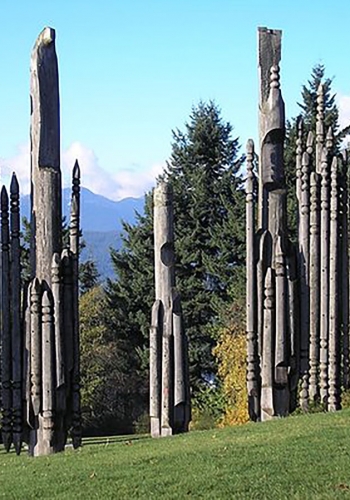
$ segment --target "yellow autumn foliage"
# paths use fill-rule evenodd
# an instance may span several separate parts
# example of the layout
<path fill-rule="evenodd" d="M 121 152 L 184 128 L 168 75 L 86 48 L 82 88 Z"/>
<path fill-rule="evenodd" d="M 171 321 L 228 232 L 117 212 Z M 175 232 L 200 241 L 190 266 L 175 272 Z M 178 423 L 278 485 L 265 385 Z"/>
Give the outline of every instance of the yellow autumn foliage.
<path fill-rule="evenodd" d="M 246 378 L 246 335 L 241 321 L 232 324 L 220 332 L 218 340 L 213 352 L 218 362 L 218 375 L 221 380 L 225 399 L 225 412 L 219 423 L 220 427 L 244 424 L 249 420 L 248 412 Z"/>

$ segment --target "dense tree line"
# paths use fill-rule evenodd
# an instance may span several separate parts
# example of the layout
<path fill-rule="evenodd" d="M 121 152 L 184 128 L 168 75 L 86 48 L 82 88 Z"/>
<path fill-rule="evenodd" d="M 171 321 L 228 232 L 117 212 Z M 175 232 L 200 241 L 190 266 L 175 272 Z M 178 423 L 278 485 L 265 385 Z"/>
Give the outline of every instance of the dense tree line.
<path fill-rule="evenodd" d="M 227 415 L 221 421 L 231 422 L 244 420 L 245 409 L 239 408 L 233 412 L 229 405 L 244 404 L 242 397 L 237 398 L 229 389 L 233 373 L 244 366 L 243 318 L 245 263 L 245 209 L 243 155 L 240 151 L 238 139 L 232 136 L 233 127 L 223 120 L 220 109 L 214 102 L 200 102 L 192 111 L 184 129 L 173 131 L 172 151 L 162 178 L 172 183 L 174 194 L 174 219 L 177 287 L 181 295 L 185 326 L 189 341 L 191 391 L 195 403 L 202 411 L 204 403 Z M 82 296 L 81 304 L 83 399 L 86 428 L 116 431 L 132 431 L 137 423 L 147 422 L 148 400 L 148 339 L 151 308 L 154 300 L 152 192 L 145 195 L 145 214 L 138 214 L 135 225 L 123 223 L 123 247 L 110 253 L 117 278 L 108 281 L 105 288 L 94 288 Z M 305 130 L 315 126 L 317 89 L 320 82 L 324 82 L 326 126 L 333 125 L 337 148 L 349 129 L 339 130 L 339 114 L 331 88 L 332 80 L 325 78 L 325 68 L 318 64 L 312 71 L 310 80 L 302 87 L 300 113 L 305 123 Z M 288 190 L 288 217 L 292 236 L 296 234 L 295 159 L 295 146 L 298 116 L 289 120 L 286 127 L 285 159 L 286 179 Z"/>

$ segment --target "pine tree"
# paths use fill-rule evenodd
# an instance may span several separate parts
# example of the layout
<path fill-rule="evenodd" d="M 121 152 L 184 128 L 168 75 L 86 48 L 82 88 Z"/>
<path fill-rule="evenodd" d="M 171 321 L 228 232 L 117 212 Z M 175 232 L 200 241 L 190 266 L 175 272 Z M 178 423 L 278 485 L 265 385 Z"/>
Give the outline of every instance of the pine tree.
<path fill-rule="evenodd" d="M 84 294 L 98 285 L 98 283 L 100 276 L 95 261 L 89 259 L 79 264 L 79 288 L 80 294 Z"/>
<path fill-rule="evenodd" d="M 175 269 L 177 287 L 181 295 L 185 326 L 189 341 L 191 386 L 195 391 L 215 375 L 216 368 L 212 352 L 214 341 L 212 331 L 230 297 L 229 290 L 238 275 L 237 270 L 244 266 L 244 213 L 245 207 L 240 170 L 243 158 L 238 156 L 238 139 L 231 139 L 232 125 L 223 122 L 220 111 L 214 102 L 201 103 L 193 109 L 184 131 L 177 130 L 173 132 L 172 153 L 163 177 L 172 184 L 174 193 L 174 219 L 176 264 Z M 144 352 L 138 367 L 147 362 L 148 333 L 151 307 L 154 299 L 152 198 L 150 192 L 146 198 L 145 216 L 139 216 L 135 226 L 124 225 L 124 250 L 112 252 L 112 259 L 117 275 L 117 281 L 109 283 L 108 292 L 114 314 L 115 329 L 118 335 L 129 337 L 130 345 Z"/>
<path fill-rule="evenodd" d="M 286 135 L 284 156 L 286 181 L 288 192 L 288 212 L 289 226 L 292 239 L 295 240 L 297 231 L 297 216 L 296 185 L 296 152 L 297 126 L 298 119 L 302 117 L 304 124 L 304 141 L 309 130 L 315 132 L 316 128 L 317 110 L 317 93 L 320 83 L 323 83 L 325 124 L 325 134 L 330 126 L 333 130 L 335 141 L 335 146 L 338 151 L 345 136 L 350 133 L 350 125 L 340 130 L 339 117 L 339 111 L 335 101 L 336 96 L 332 91 L 332 79 L 325 77 L 325 68 L 323 64 L 318 64 L 313 67 L 310 78 L 306 84 L 302 86 L 301 95 L 302 101 L 298 104 L 301 110 L 300 115 L 289 120 L 286 125 Z"/>

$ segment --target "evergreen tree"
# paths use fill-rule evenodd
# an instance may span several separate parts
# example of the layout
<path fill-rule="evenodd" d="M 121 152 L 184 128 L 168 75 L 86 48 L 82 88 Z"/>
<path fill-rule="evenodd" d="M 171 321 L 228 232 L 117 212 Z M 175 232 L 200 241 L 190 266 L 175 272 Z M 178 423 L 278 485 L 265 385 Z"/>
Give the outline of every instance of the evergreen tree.
<path fill-rule="evenodd" d="M 297 123 L 299 118 L 302 118 L 304 123 L 304 141 L 309 130 L 311 130 L 315 133 L 316 128 L 317 110 L 317 93 L 320 83 L 323 83 L 324 100 L 325 130 L 327 134 L 328 127 L 332 127 L 335 140 L 335 147 L 338 151 L 345 136 L 350 133 L 350 125 L 340 130 L 339 117 L 339 111 L 335 101 L 335 95 L 332 91 L 332 84 L 333 80 L 325 77 L 325 67 L 321 64 L 316 64 L 312 70 L 310 78 L 306 84 L 302 86 L 301 94 L 302 100 L 299 104 L 301 111 L 299 116 L 287 121 L 286 128 L 286 135 L 284 155 L 286 182 L 288 190 L 288 210 L 289 226 L 292 239 L 295 240 L 297 232 L 297 218 L 296 181 L 296 153 Z"/>
<path fill-rule="evenodd" d="M 80 293 L 83 294 L 97 286 L 99 279 L 100 275 L 97 268 L 96 264 L 93 260 L 89 259 L 79 264 L 79 285 Z"/>
<path fill-rule="evenodd" d="M 214 102 L 201 103 L 193 109 L 184 131 L 177 130 L 173 132 L 172 153 L 163 177 L 172 184 L 174 193 L 174 210 L 176 269 L 176 283 L 181 296 L 186 332 L 189 338 L 191 386 L 196 391 L 213 376 L 216 370 L 212 350 L 215 341 L 212 334 L 213 326 L 218 322 L 220 313 L 229 300 L 228 288 L 241 273 L 236 273 L 244 264 L 244 215 L 245 205 L 240 172 L 242 157 L 238 156 L 238 139 L 232 139 L 232 125 L 223 122 L 220 111 Z M 144 217 L 139 216 L 135 226 L 124 225 L 124 246 L 122 250 L 112 252 L 112 259 L 117 275 L 117 280 L 108 284 L 108 293 L 112 307 L 117 335 L 129 338 L 130 346 L 142 348 L 144 358 L 140 359 L 139 368 L 149 360 L 145 349 L 148 344 L 148 333 L 151 307 L 154 300 L 152 199 L 148 193 Z"/>

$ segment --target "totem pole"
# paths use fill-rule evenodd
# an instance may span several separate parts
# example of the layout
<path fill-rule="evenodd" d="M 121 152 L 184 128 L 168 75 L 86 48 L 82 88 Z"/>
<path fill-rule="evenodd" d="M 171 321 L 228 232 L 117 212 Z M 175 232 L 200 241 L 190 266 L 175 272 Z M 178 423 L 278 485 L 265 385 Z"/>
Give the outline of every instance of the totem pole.
<path fill-rule="evenodd" d="M 331 127 L 325 135 L 324 97 L 322 84 L 318 87 L 316 133 L 306 132 L 301 118 L 297 123 L 296 156 L 296 197 L 298 205 L 298 241 L 295 247 L 287 238 L 286 209 L 286 197 L 283 156 L 284 128 L 284 108 L 279 86 L 279 67 L 281 47 L 281 31 L 259 28 L 260 101 L 259 106 L 260 140 L 261 148 L 259 165 L 258 232 L 254 228 L 254 154 L 252 140 L 247 143 L 247 183 L 246 187 L 247 215 L 247 370 L 248 404 L 251 419 L 256 420 L 286 415 L 296 407 L 296 387 L 300 386 L 299 407 L 307 412 L 310 402 L 321 402 L 330 412 L 340 408 L 341 380 L 344 388 L 349 388 L 349 294 L 347 168 L 347 157 L 337 155 Z"/>
<path fill-rule="evenodd" d="M 21 283 L 19 234 L 20 222 L 18 181 L 13 174 L 10 190 L 10 225 L 7 193 L 4 186 L 1 193 L 2 331 L 2 367 L 1 374 L 2 396 L 2 431 L 5 448 L 9 451 L 12 441 L 18 454 L 23 440 L 27 441 L 30 455 L 47 455 L 64 449 L 70 428 L 74 447 L 79 446 L 81 440 L 79 378 L 78 264 L 79 230 L 79 196 L 80 172 L 77 162 L 73 171 L 73 190 L 71 207 L 70 248 L 62 249 L 62 231 L 58 71 L 55 47 L 55 30 L 46 27 L 40 34 L 32 51 L 31 66 L 31 245 L 30 251 L 31 279 L 27 286 Z"/>
<path fill-rule="evenodd" d="M 188 372 L 187 340 L 183 327 L 179 294 L 175 291 L 173 216 L 173 195 L 171 186 L 162 180 L 154 190 L 154 242 L 155 264 L 155 302 L 152 309 L 152 313 L 150 333 L 150 413 L 151 433 L 152 437 L 166 436 L 181 432 L 187 432 L 190 419 L 190 402 Z"/>

